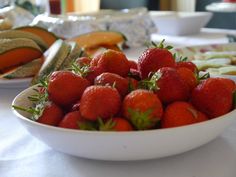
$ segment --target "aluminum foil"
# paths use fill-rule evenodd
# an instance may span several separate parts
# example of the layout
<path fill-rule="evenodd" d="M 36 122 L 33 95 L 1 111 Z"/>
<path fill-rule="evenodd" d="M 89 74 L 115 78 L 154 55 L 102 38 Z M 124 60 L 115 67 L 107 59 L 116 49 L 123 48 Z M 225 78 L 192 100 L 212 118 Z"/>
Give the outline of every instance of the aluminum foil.
<path fill-rule="evenodd" d="M 8 20 L 9 20 L 13 27 L 25 26 L 29 24 L 33 21 L 34 17 L 31 13 L 24 9 L 20 7 L 16 6 L 10 6 L 6 7 L 5 7 L 1 9 L 0 10 L 0 15 Z"/>
<path fill-rule="evenodd" d="M 135 9 L 127 9 L 118 11 L 114 10 L 102 10 L 98 12 L 94 13 L 81 14 L 59 15 L 53 15 L 43 14 L 39 15 L 33 20 L 32 25 L 35 25 L 43 27 L 53 32 L 57 35 L 67 39 L 67 38 L 71 38 L 85 33 L 93 31 L 106 30 L 117 31 L 123 33 L 127 38 L 127 42 L 128 46 L 133 47 L 141 46 L 151 39 L 150 38 L 151 33 L 155 32 L 156 28 L 151 19 L 146 8 L 139 8 Z"/>

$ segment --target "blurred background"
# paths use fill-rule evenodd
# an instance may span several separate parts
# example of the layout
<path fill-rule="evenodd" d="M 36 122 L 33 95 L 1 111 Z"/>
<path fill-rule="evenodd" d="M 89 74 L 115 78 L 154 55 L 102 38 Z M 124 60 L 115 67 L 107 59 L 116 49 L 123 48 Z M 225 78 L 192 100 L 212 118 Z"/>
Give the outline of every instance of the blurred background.
<path fill-rule="evenodd" d="M 72 13 L 82 13 L 87 12 L 96 11 L 100 9 L 120 9 L 141 7 L 145 7 L 150 10 L 167 11 L 165 10 L 180 11 L 207 11 L 206 6 L 213 3 L 220 3 L 226 1 L 231 1 L 229 0 L 187 0 L 189 1 L 183 0 L 0 0 L 0 8 L 6 6 L 10 4 L 17 4 L 17 5 L 25 8 L 30 11 L 35 15 L 44 12 L 50 12 L 55 14 Z M 215 28 L 236 29 L 236 21 L 235 14 L 236 10 L 226 11 L 220 11 L 220 13 L 217 9 L 213 12 L 213 16 L 209 22 L 205 27 Z"/>

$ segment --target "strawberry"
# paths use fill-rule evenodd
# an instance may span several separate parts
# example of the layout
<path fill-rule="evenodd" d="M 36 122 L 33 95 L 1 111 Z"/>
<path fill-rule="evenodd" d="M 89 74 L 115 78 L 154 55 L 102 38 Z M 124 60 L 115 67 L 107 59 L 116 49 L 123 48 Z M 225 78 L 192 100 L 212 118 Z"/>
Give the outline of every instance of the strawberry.
<path fill-rule="evenodd" d="M 141 80 L 140 75 L 140 74 L 139 70 L 135 69 L 133 69 L 131 68 L 129 73 L 128 76 L 140 81 Z"/>
<path fill-rule="evenodd" d="M 102 131 L 132 131 L 133 129 L 132 125 L 125 119 L 120 117 L 115 117 L 113 118 L 108 120 L 104 123 L 100 118 L 99 121 L 99 130 Z"/>
<path fill-rule="evenodd" d="M 80 107 L 80 100 L 79 100 L 74 104 L 73 104 L 70 110 L 71 111 L 79 111 Z"/>
<path fill-rule="evenodd" d="M 105 71 L 103 72 L 108 72 L 117 74 L 123 77 L 126 77 L 128 74 L 130 69 L 130 65 L 128 60 L 124 54 L 124 53 L 117 51 L 109 49 L 110 50 L 107 50 L 103 53 L 99 55 L 92 59 L 91 64 L 92 67 L 96 67 L 101 68 Z"/>
<path fill-rule="evenodd" d="M 190 69 L 192 72 L 197 73 L 198 73 L 198 69 L 196 65 L 192 62 L 188 61 L 179 61 L 181 62 L 177 62 L 176 65 L 177 68 L 182 67 L 184 67 Z"/>
<path fill-rule="evenodd" d="M 177 72 L 179 75 L 183 80 L 189 87 L 190 91 L 195 87 L 197 86 L 198 82 L 198 80 L 196 74 L 191 70 L 186 67 L 178 67 L 177 70 Z"/>
<path fill-rule="evenodd" d="M 90 65 L 91 59 L 88 57 L 80 57 L 76 59 L 75 62 L 80 66 L 86 66 Z"/>
<path fill-rule="evenodd" d="M 236 90 L 236 85 L 234 81 L 230 79 L 226 78 L 214 78 L 220 80 L 225 86 L 225 87 L 231 91 L 233 94 Z"/>
<path fill-rule="evenodd" d="M 51 75 L 49 79 L 48 86 L 48 91 L 49 99 L 59 105 L 66 106 L 73 104 L 75 102 L 80 99 L 84 90 L 90 85 L 89 81 L 85 79 L 80 76 L 69 71 L 56 71 L 51 74 Z"/>
<path fill-rule="evenodd" d="M 90 63 L 90 66 L 95 67 L 99 66 L 98 65 L 98 63 L 101 57 L 102 57 L 102 54 L 103 53 L 99 54 L 93 57 Z"/>
<path fill-rule="evenodd" d="M 164 113 L 163 119 L 161 120 L 161 124 L 162 128 L 178 127 L 179 126 L 187 125 L 191 124 L 208 120 L 207 116 L 203 113 L 199 111 L 195 108 L 189 103 L 187 102 L 178 101 L 173 103 L 172 103 L 167 106 Z"/>
<path fill-rule="evenodd" d="M 79 111 L 75 111 L 67 113 L 64 117 L 60 122 L 58 126 L 63 128 L 78 129 L 79 129 L 78 123 L 82 118 Z"/>
<path fill-rule="evenodd" d="M 123 101 L 123 115 L 129 120 L 130 120 L 134 127 L 139 130 L 149 129 L 155 127 L 156 123 L 161 119 L 163 113 L 163 109 L 162 104 L 157 96 L 157 95 L 150 91 L 146 90 L 139 89 L 134 91 L 133 91 L 126 96 Z"/>
<path fill-rule="evenodd" d="M 150 73 L 158 71 L 160 68 L 165 67 L 175 67 L 175 60 L 172 54 L 168 49 L 168 46 L 167 48 L 163 48 L 163 42 L 162 42 L 159 47 L 150 48 L 144 51 L 141 55 L 138 60 L 138 69 L 140 73 L 142 79 L 147 79 Z"/>
<path fill-rule="evenodd" d="M 116 89 L 109 86 L 100 86 L 96 85 L 98 86 L 91 86 L 86 89 L 83 94 L 80 103 L 80 110 L 82 117 L 83 117 L 88 120 L 97 120 L 98 118 L 105 119 L 109 118 L 116 114 L 119 111 L 121 103 L 121 99 L 119 94 L 117 90 Z"/>
<path fill-rule="evenodd" d="M 135 79 L 131 77 L 126 77 L 126 78 L 128 82 L 128 91 L 130 92 L 134 90 L 138 89 L 138 81 Z"/>
<path fill-rule="evenodd" d="M 118 91 L 123 98 L 128 92 L 128 89 L 129 85 L 128 80 L 124 78 L 117 74 L 111 73 L 102 73 L 102 74 L 96 77 L 94 81 L 94 84 L 97 85 L 108 85 L 113 86 L 114 84 L 114 86 Z"/>
<path fill-rule="evenodd" d="M 191 101 L 194 106 L 199 110 L 204 113 L 210 118 L 214 118 L 223 115 L 227 113 L 232 109 L 233 103 L 233 95 L 231 90 L 227 88 L 224 82 L 217 78 L 208 78 L 200 83 L 198 86 L 193 89 L 191 97 Z"/>
<path fill-rule="evenodd" d="M 89 70 L 88 68 L 89 71 L 85 77 L 88 81 L 90 81 L 91 84 L 95 83 L 94 82 L 94 80 L 96 77 L 106 71 L 103 69 L 104 68 L 93 66 L 89 66 Z"/>
<path fill-rule="evenodd" d="M 47 102 L 45 105 L 45 106 L 42 113 L 36 121 L 40 123 L 54 126 L 57 126 L 62 119 L 64 115 L 64 114 L 61 108 L 55 104 L 51 102 Z"/>
<path fill-rule="evenodd" d="M 163 103 L 170 103 L 176 101 L 183 101 L 188 99 L 190 94 L 189 88 L 188 86 L 180 76 L 175 68 L 166 67 L 162 67 L 164 68 L 159 69 L 153 76 L 151 80 L 154 79 L 156 79 L 156 83 L 158 88 L 156 92 L 158 96 Z"/>
<path fill-rule="evenodd" d="M 128 60 L 130 65 L 130 69 L 134 69 L 137 70 L 138 66 L 137 62 L 133 60 Z"/>

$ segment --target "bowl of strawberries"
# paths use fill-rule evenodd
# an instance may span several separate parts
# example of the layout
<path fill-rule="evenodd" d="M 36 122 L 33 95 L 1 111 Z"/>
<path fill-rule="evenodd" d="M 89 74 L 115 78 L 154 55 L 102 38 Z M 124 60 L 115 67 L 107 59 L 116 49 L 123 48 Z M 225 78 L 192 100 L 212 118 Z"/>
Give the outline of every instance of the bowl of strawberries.
<path fill-rule="evenodd" d="M 28 88 L 15 97 L 12 104 L 14 114 L 26 129 L 34 136 L 54 149 L 58 151 L 80 157 L 92 159 L 118 161 L 141 160 L 165 157 L 185 152 L 205 144 L 217 137 L 236 117 L 233 99 L 236 88 L 235 82 L 226 78 L 215 78 L 199 77 L 197 68 L 193 63 L 186 61 L 176 61 L 170 50 L 171 46 L 164 46 L 163 41 L 160 45 L 156 45 L 145 50 L 140 56 L 137 62 L 128 60 L 124 53 L 110 49 L 92 58 L 82 57 L 75 59 L 70 69 L 61 71 L 54 71 L 37 84 Z"/>

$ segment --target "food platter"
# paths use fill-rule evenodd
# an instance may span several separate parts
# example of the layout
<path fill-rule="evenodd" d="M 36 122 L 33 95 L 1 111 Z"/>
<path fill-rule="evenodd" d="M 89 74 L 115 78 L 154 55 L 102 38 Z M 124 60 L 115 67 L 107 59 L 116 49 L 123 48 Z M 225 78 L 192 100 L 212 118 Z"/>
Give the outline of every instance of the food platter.
<path fill-rule="evenodd" d="M 221 44 L 203 45 L 199 45 L 187 47 L 175 48 L 172 51 L 172 53 L 176 53 L 178 57 L 181 56 L 189 58 L 187 59 L 193 61 L 197 59 L 201 60 L 205 60 L 203 59 L 202 59 L 206 54 L 211 53 L 211 55 L 213 55 L 212 53 L 218 53 L 217 56 L 218 54 L 223 55 L 215 58 L 217 58 L 224 59 L 231 56 L 226 56 L 228 55 L 232 55 L 233 58 L 234 57 L 232 53 L 236 51 L 236 43 L 229 43 L 225 44 Z M 226 77 L 234 80 L 235 82 L 236 80 L 236 75 L 232 74 L 221 74 L 214 72 L 209 72 L 212 77 Z M 234 66 L 234 65 L 235 64 L 231 65 Z"/>

